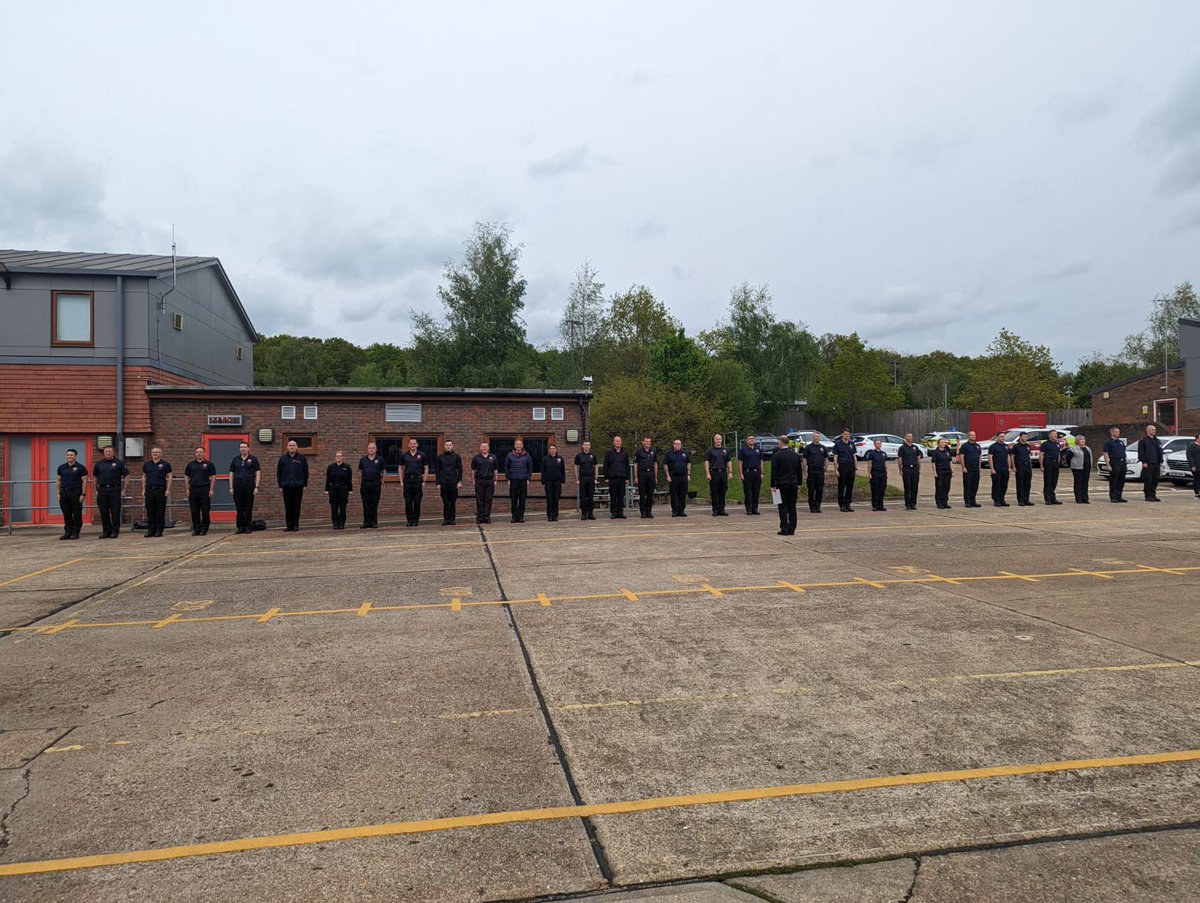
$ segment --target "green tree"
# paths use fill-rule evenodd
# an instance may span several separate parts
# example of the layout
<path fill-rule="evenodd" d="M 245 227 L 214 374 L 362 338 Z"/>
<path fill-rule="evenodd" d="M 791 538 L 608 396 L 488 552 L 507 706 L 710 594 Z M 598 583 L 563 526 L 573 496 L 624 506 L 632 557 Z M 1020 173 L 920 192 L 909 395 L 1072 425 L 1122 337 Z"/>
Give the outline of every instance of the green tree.
<path fill-rule="evenodd" d="M 702 397 L 708 398 L 715 409 L 723 433 L 736 432 L 742 436 L 755 431 L 758 397 L 745 364 L 741 361 L 717 358 L 709 360 L 700 383 Z"/>
<path fill-rule="evenodd" d="M 683 329 L 679 329 L 676 333 L 661 340 L 651 349 L 649 375 L 651 380 L 658 384 L 680 389 L 694 389 L 705 375 L 709 362 L 704 353 L 693 339 L 686 336 Z"/>
<path fill-rule="evenodd" d="M 1098 387 L 1123 380 L 1139 373 L 1142 368 L 1113 356 L 1106 356 L 1097 350 L 1080 361 L 1078 368 L 1072 373 L 1067 375 L 1067 382 L 1071 390 L 1071 403 L 1079 407 L 1091 407 L 1091 395 Z"/>
<path fill-rule="evenodd" d="M 1152 304 L 1145 329 L 1126 338 L 1121 358 L 1144 369 L 1162 368 L 1165 361 L 1170 364 L 1177 362 L 1181 357 L 1179 337 L 1178 320 L 1182 318 L 1200 319 L 1200 299 L 1191 283 L 1185 282 L 1175 287 L 1171 295 Z"/>
<path fill-rule="evenodd" d="M 1058 366 L 1047 346 L 1033 344 L 1003 328 L 974 366 L 974 371 L 961 399 L 966 406 L 978 410 L 1047 410 L 1064 407 L 1067 400 L 1060 390 Z"/>
<path fill-rule="evenodd" d="M 596 390 L 591 407 L 591 438 L 601 452 L 616 434 L 622 436 L 626 447 L 632 451 L 643 436 L 651 436 L 660 450 L 666 450 L 673 438 L 680 438 L 686 447 L 692 449 L 707 448 L 708 437 L 722 428 L 719 412 L 699 393 L 656 384 L 647 379 L 621 376 L 611 380 Z"/>
<path fill-rule="evenodd" d="M 604 340 L 603 380 L 620 376 L 644 378 L 649 370 L 651 349 L 659 342 L 675 334 L 682 327 L 646 286 L 636 285 L 612 296 L 603 326 Z M 597 376 L 597 385 L 603 381 Z"/>
<path fill-rule="evenodd" d="M 572 365 L 571 384 L 576 385 L 583 376 L 597 376 L 593 371 L 599 366 L 599 350 L 602 346 L 606 304 L 603 293 L 605 285 L 598 280 L 598 273 L 589 260 L 585 260 L 576 271 L 575 282 L 571 285 L 563 313 L 559 323 L 559 332 L 562 346 L 568 355 L 567 361 Z"/>
<path fill-rule="evenodd" d="M 867 349 L 856 332 L 848 336 L 830 335 L 822 337 L 821 344 L 826 363 L 815 385 L 810 404 L 812 410 L 843 421 L 850 428 L 863 428 L 865 414 L 894 410 L 901 404 L 903 393 L 892 383 L 892 375 L 878 355 Z"/>
<path fill-rule="evenodd" d="M 321 386 L 326 384 L 325 362 L 322 357 L 322 339 L 282 334 L 261 338 L 255 349 L 254 359 L 255 384 L 261 386 Z"/>

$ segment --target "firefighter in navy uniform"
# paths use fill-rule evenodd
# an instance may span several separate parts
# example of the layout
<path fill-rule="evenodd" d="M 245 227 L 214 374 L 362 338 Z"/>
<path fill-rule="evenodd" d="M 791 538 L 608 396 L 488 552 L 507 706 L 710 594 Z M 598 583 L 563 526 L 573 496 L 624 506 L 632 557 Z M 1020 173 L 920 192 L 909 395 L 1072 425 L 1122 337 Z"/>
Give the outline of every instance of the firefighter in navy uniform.
<path fill-rule="evenodd" d="M 378 455 L 376 442 L 369 442 L 367 448 L 367 454 L 360 458 L 358 469 L 360 473 L 360 496 L 363 508 L 363 521 L 360 529 L 378 528 L 378 511 L 385 468 L 384 460 Z"/>
<path fill-rule="evenodd" d="M 672 449 L 664 456 L 664 468 L 668 483 L 673 517 L 687 517 L 686 511 L 691 473 L 691 454 L 683 449 L 681 439 L 673 440 Z"/>
<path fill-rule="evenodd" d="M 64 531 L 59 540 L 74 540 L 79 538 L 82 525 L 82 500 L 85 494 L 88 476 L 87 467 L 77 462 L 77 449 L 69 448 L 66 452 L 66 462 L 58 467 L 56 473 L 56 485 L 58 498 L 64 521 Z"/>
<path fill-rule="evenodd" d="M 626 488 L 630 474 L 630 464 L 628 455 L 623 450 L 621 437 L 616 435 L 613 439 L 613 447 L 606 452 L 603 464 L 603 473 L 607 481 L 610 497 L 610 519 L 625 519 L 624 509 Z"/>
<path fill-rule="evenodd" d="M 162 450 L 156 446 L 151 452 L 151 459 L 143 464 L 145 509 L 147 518 L 146 538 L 163 537 L 166 506 L 170 496 L 170 475 L 172 471 L 171 465 L 162 458 Z"/>
<path fill-rule="evenodd" d="M 781 500 L 778 506 L 780 521 L 779 535 L 794 535 L 797 523 L 796 505 L 799 486 L 802 479 L 802 458 L 788 445 L 786 436 L 781 436 L 779 447 L 773 455 L 770 482 L 771 488 L 779 491 Z"/>
<path fill-rule="evenodd" d="M 727 516 L 725 509 L 726 494 L 728 486 L 728 473 L 731 457 L 729 450 L 723 446 L 723 435 L 714 433 L 713 444 L 707 451 L 704 458 L 706 477 L 709 483 L 712 516 Z"/>
<path fill-rule="evenodd" d="M 1138 457 L 1142 464 L 1142 472 L 1144 497 L 1147 502 L 1158 502 L 1157 489 L 1164 460 L 1164 456 L 1161 443 L 1156 436 L 1156 427 L 1152 425 L 1146 427 L 1146 434 L 1137 442 L 1137 449 Z"/>
<path fill-rule="evenodd" d="M 982 446 L 977 441 L 975 431 L 969 431 L 967 441 L 958 445 L 957 456 L 962 472 L 964 506 L 968 508 L 983 507 L 977 503 L 976 498 L 981 477 Z"/>
<path fill-rule="evenodd" d="M 808 481 L 808 501 L 810 512 L 817 514 L 821 513 L 821 506 L 823 499 L 827 453 L 824 447 L 820 442 L 821 433 L 814 431 L 812 441 L 804 446 L 803 457 L 806 466 Z"/>
<path fill-rule="evenodd" d="M 1121 440 L 1119 428 L 1113 427 L 1110 431 L 1110 438 L 1103 444 L 1103 453 L 1100 460 L 1105 462 L 1109 469 L 1109 498 L 1111 503 L 1125 503 L 1123 496 L 1123 490 L 1127 474 L 1127 451 L 1125 443 Z M 1197 483 L 1197 492 L 1200 493 L 1200 483 Z"/>
<path fill-rule="evenodd" d="M 335 453 L 335 461 L 328 465 L 326 472 L 325 489 L 330 504 L 332 528 L 337 531 L 345 529 L 347 502 L 353 487 L 353 471 L 349 465 L 345 463 L 343 454 L 340 450 Z"/>
<path fill-rule="evenodd" d="M 479 453 L 472 457 L 471 466 L 473 474 L 476 503 L 476 524 L 490 524 L 492 504 L 494 497 L 496 475 L 498 468 L 497 456 L 491 453 L 487 441 L 479 445 Z"/>
<path fill-rule="evenodd" d="M 936 507 L 940 509 L 947 509 L 951 508 L 948 500 L 952 478 L 952 466 L 954 459 L 954 453 L 949 450 L 947 438 L 939 438 L 937 447 L 929 455 L 934 473 L 935 487 L 935 499 Z"/>
<path fill-rule="evenodd" d="M 297 443 L 291 439 L 287 444 L 287 450 L 277 463 L 277 482 L 282 494 L 285 512 L 285 532 L 298 532 L 304 490 L 308 483 L 309 473 L 307 456 L 299 452 Z"/>
<path fill-rule="evenodd" d="M 762 480 L 762 465 L 763 457 L 760 449 L 756 448 L 756 438 L 752 435 L 748 435 L 745 440 L 745 446 L 737 452 L 737 462 L 739 477 L 743 485 L 744 503 L 745 510 L 747 515 L 758 515 Z"/>
<path fill-rule="evenodd" d="M 1030 498 L 1032 478 L 1032 449 L 1028 441 L 1027 432 L 1020 432 L 1017 441 L 1011 449 L 1012 463 L 1015 479 L 1015 490 L 1018 506 L 1035 506 Z"/>
<path fill-rule="evenodd" d="M 989 448 L 989 464 L 992 485 L 991 494 L 994 507 L 1009 507 L 1005 497 L 1007 492 L 1010 475 L 1010 449 L 1004 441 L 1005 432 L 1001 431 L 996 434 L 994 442 Z"/>
<path fill-rule="evenodd" d="M 597 460 L 595 455 L 591 451 L 591 442 L 585 440 L 582 445 L 582 449 L 575 457 L 574 462 L 576 469 L 577 497 L 577 504 L 581 520 L 595 520 L 594 511 L 594 502 Z"/>
<path fill-rule="evenodd" d="M 836 462 L 838 499 L 839 510 L 845 513 L 852 512 L 853 493 L 857 466 L 857 459 L 850 431 L 845 428 L 839 438 L 834 441 L 834 457 Z"/>
<path fill-rule="evenodd" d="M 204 447 L 196 447 L 194 459 L 186 464 L 184 473 L 188 489 L 188 500 L 193 536 L 206 535 L 210 527 L 211 509 L 211 501 L 214 491 L 213 482 L 216 472 L 215 466 L 206 458 Z"/>
<path fill-rule="evenodd" d="M 925 452 L 913 442 L 913 433 L 907 433 L 904 438 L 904 442 L 897 451 L 897 458 L 902 479 L 906 510 L 915 510 L 920 478 L 920 464 Z"/>
<path fill-rule="evenodd" d="M 243 441 L 239 447 L 239 454 L 233 458 L 230 464 L 230 473 L 231 489 L 236 511 L 236 534 L 250 534 L 254 502 L 259 489 L 261 478 L 261 468 L 259 460 L 249 453 L 249 445 Z"/>
<path fill-rule="evenodd" d="M 565 480 L 565 460 L 558 454 L 556 445 L 548 445 L 548 452 L 542 459 L 540 471 L 546 499 L 547 521 L 552 522 L 559 520 L 559 510 L 563 484 Z"/>
<path fill-rule="evenodd" d="M 534 468 L 532 456 L 524 449 L 523 440 L 517 439 L 514 443 L 514 448 L 505 456 L 502 466 L 503 473 L 509 484 L 511 523 L 524 523 L 526 506 L 528 495 L 528 485 L 533 475 Z"/>
<path fill-rule="evenodd" d="M 1057 500 L 1056 494 L 1062 455 L 1057 431 L 1050 429 L 1048 438 L 1041 443 L 1039 448 L 1041 465 L 1043 472 L 1043 494 L 1045 505 L 1059 505 L 1064 503 Z"/>
<path fill-rule="evenodd" d="M 641 447 L 634 451 L 634 463 L 636 472 L 639 497 L 640 517 L 645 518 L 653 518 L 654 493 L 657 483 L 658 451 L 652 448 L 652 439 L 644 436 Z"/>
<path fill-rule="evenodd" d="M 96 483 L 96 499 L 101 518 L 103 532 L 99 539 L 117 538 L 121 528 L 122 500 L 126 490 L 130 474 L 124 461 L 116 458 L 115 449 L 110 445 L 103 449 L 102 458 L 93 465 L 92 475 Z"/>
<path fill-rule="evenodd" d="M 402 455 L 401 469 L 406 520 L 406 526 L 413 527 L 418 526 L 421 512 L 424 476 L 429 466 L 427 456 L 419 450 L 417 439 L 410 439 L 408 443 L 408 451 Z"/>
<path fill-rule="evenodd" d="M 886 511 L 884 501 L 887 484 L 887 455 L 882 449 L 882 440 L 875 439 L 873 448 L 866 453 L 870 486 L 872 511 Z"/>
<path fill-rule="evenodd" d="M 443 518 L 442 525 L 456 525 L 456 510 L 459 491 L 461 489 L 464 470 L 461 457 L 454 449 L 453 440 L 445 440 L 443 452 L 438 456 L 435 466 L 436 481 L 440 489 L 440 494 L 443 505 Z"/>

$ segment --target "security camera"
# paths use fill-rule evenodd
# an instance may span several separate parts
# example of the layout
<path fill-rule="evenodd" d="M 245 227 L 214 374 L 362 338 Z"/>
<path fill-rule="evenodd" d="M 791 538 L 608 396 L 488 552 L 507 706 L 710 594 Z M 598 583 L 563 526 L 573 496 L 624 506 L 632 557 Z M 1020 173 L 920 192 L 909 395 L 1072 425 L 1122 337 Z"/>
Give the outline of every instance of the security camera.
<path fill-rule="evenodd" d="M 583 376 L 582 381 L 590 385 L 593 381 L 593 376 Z"/>

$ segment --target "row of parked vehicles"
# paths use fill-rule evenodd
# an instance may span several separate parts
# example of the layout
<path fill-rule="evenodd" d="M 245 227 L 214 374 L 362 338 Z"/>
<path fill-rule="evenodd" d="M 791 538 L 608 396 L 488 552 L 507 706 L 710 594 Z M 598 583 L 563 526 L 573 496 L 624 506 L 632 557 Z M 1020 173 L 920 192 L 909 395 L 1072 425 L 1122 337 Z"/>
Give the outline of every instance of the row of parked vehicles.
<path fill-rule="evenodd" d="M 1044 426 L 1016 427 L 1005 432 L 1004 440 L 1010 447 L 1016 443 L 1021 432 L 1026 432 L 1034 466 L 1040 466 L 1040 448 L 1043 441 L 1048 441 L 1051 429 L 1057 431 L 1059 445 L 1065 448 L 1076 445 L 1076 424 L 1052 424 Z M 1183 485 L 1191 483 L 1193 478 L 1187 464 L 1186 453 L 1187 447 L 1195 438 L 1190 436 L 1170 435 L 1158 437 L 1163 447 L 1165 464 L 1161 479 Z M 882 449 L 890 460 L 896 460 L 899 446 L 903 444 L 903 438 L 892 434 L 869 433 L 851 435 L 857 457 L 864 461 L 867 451 L 874 449 L 874 440 L 880 440 Z M 968 441 L 968 433 L 952 430 L 926 433 L 918 442 L 927 450 L 936 448 L 940 439 L 947 438 L 950 450 L 956 450 L 959 443 Z M 1142 479 L 1142 464 L 1135 451 L 1127 457 L 1127 480 L 1138 481 Z M 778 436 L 756 436 L 756 441 L 765 458 L 770 458 L 779 445 Z M 1102 448 L 1090 447 L 1100 476 L 1107 480 L 1111 474 L 1107 462 L 1098 462 L 1103 452 Z M 787 434 L 790 442 L 809 444 L 813 436 L 813 431 L 792 431 Z M 983 447 L 982 466 L 989 467 L 988 450 L 994 436 L 976 437 Z M 833 440 L 823 434 L 820 441 L 829 459 L 833 458 Z M 1128 446 L 1130 439 L 1122 437 Z M 1136 436 L 1131 447 L 1136 448 Z"/>

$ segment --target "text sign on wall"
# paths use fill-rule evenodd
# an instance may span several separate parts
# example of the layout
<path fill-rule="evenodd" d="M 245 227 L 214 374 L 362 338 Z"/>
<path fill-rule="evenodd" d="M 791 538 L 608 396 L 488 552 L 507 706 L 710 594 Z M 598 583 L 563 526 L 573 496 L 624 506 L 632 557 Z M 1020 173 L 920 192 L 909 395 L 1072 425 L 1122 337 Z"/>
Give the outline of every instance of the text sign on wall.
<path fill-rule="evenodd" d="M 209 427 L 230 426 L 237 426 L 239 427 L 243 425 L 243 419 L 242 415 L 228 414 L 207 414 L 207 424 Z"/>

